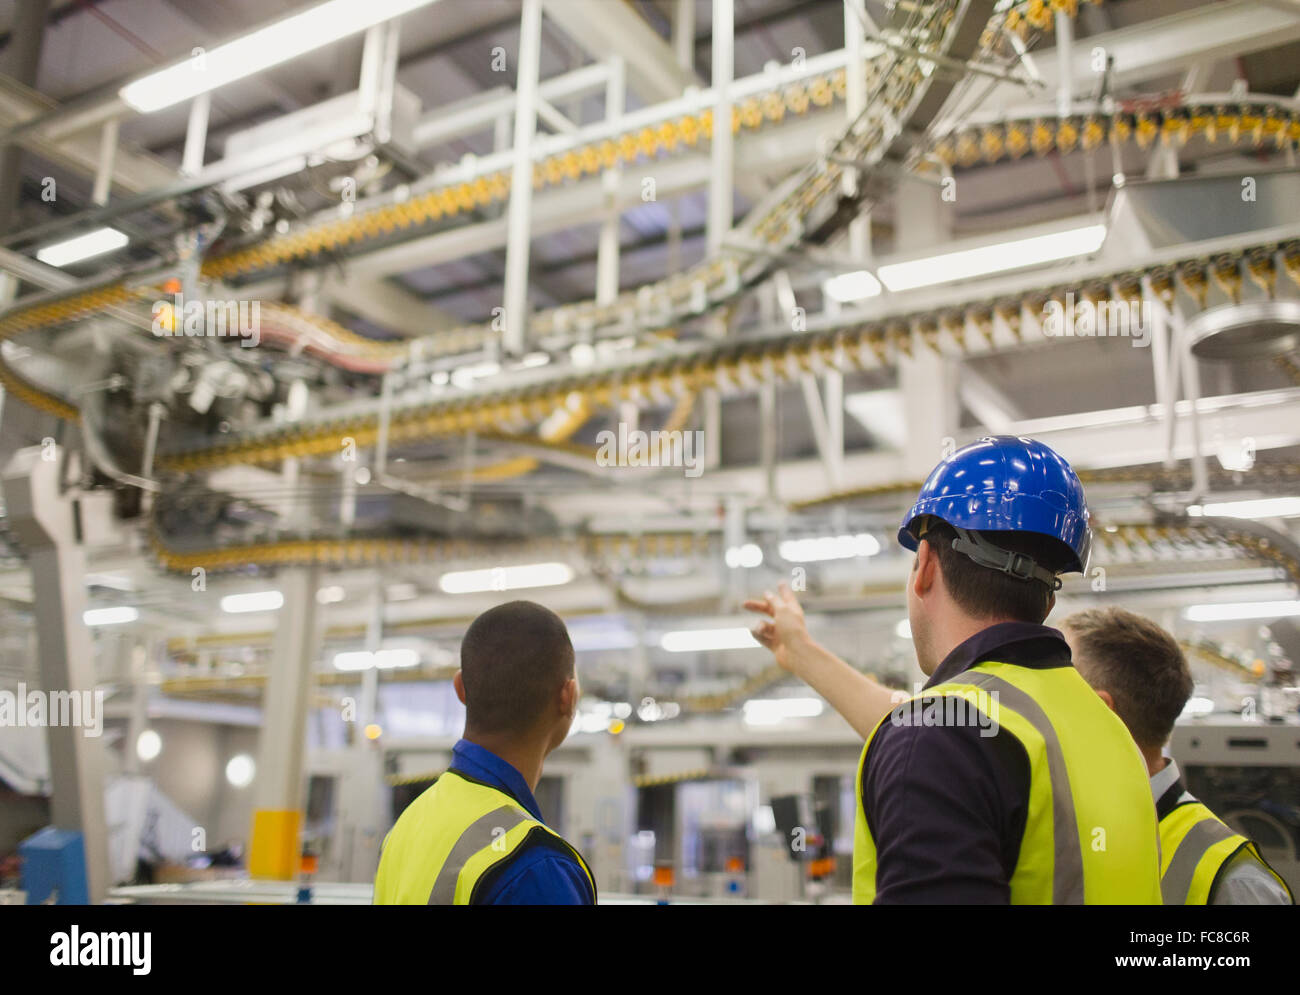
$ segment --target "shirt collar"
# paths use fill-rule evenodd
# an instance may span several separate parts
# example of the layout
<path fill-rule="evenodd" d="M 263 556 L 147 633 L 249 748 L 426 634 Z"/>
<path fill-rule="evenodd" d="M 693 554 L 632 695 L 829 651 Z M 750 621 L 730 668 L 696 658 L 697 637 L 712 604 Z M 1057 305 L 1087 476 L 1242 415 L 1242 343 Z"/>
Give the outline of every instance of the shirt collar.
<path fill-rule="evenodd" d="M 1165 754 L 1169 761 L 1167 765 L 1150 778 L 1150 782 L 1153 798 L 1156 804 L 1158 817 L 1162 819 L 1185 800 L 1195 800 L 1183 784 L 1178 766 L 1172 756 Z"/>
<path fill-rule="evenodd" d="M 993 660 L 1025 666 L 1038 667 L 1070 665 L 1069 648 L 1061 632 L 1048 626 L 1022 622 L 1001 622 L 989 626 L 965 640 L 952 650 L 937 667 L 925 685 L 926 689 L 951 680 L 961 673 L 986 660 Z"/>
<path fill-rule="evenodd" d="M 1154 799 L 1158 801 L 1165 792 L 1179 780 L 1180 773 L 1176 761 L 1171 757 L 1167 757 L 1168 761 L 1167 765 L 1150 777 L 1150 785 Z"/>
<path fill-rule="evenodd" d="M 506 793 L 515 799 L 533 818 L 544 822 L 534 795 L 521 773 L 509 763 L 482 746 L 462 738 L 453 746 L 451 769 Z"/>

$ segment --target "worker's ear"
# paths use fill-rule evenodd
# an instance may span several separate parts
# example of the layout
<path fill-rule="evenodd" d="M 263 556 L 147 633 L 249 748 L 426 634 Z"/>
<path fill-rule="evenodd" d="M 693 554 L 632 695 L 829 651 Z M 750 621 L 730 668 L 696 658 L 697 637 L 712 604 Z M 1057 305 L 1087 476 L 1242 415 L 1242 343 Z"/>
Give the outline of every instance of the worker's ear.
<path fill-rule="evenodd" d="M 1101 689 L 1095 689 L 1097 694 L 1110 710 L 1116 711 L 1113 697 L 1108 691 Z"/>
<path fill-rule="evenodd" d="M 571 718 L 576 712 L 581 691 L 577 680 L 576 675 L 566 680 L 561 688 L 560 697 L 560 705 L 562 714 Z"/>
<path fill-rule="evenodd" d="M 914 594 L 919 598 L 923 598 L 931 592 L 940 574 L 938 557 L 929 541 L 924 539 L 918 545 L 914 567 L 909 579 Z"/>
<path fill-rule="evenodd" d="M 458 699 L 463 705 L 466 703 L 465 691 L 462 672 L 458 669 L 453 678 L 453 686 Z"/>

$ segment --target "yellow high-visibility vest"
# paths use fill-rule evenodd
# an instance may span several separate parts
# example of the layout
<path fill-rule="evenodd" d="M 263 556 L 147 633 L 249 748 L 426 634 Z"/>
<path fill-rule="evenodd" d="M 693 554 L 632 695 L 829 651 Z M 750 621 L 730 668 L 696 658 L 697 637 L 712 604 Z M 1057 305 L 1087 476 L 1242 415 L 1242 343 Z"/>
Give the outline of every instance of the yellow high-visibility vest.
<path fill-rule="evenodd" d="M 943 684 L 935 686 L 898 706 L 876 726 L 864 747 L 858 768 L 853 887 L 854 902 L 868 904 L 876 899 L 877 852 L 863 805 L 862 774 L 871 742 L 884 722 L 940 724 L 948 699 L 963 698 L 986 716 L 991 725 L 1014 736 L 1025 749 L 1030 769 L 1030 797 L 1018 858 L 1009 883 L 1012 904 L 1161 904 L 1157 818 L 1144 763 L 1126 727 L 1071 666 L 1037 669 L 984 661 Z M 927 710 L 934 714 L 935 723 L 926 721 Z"/>
<path fill-rule="evenodd" d="M 556 832 L 530 815 L 511 795 L 450 769 L 406 808 L 385 840 L 374 884 L 374 904 L 472 905 L 482 896 L 484 888 L 524 845 L 542 842 L 574 856 L 589 880 L 594 898 L 596 889 L 593 875 L 581 855 Z"/>
<path fill-rule="evenodd" d="M 1285 880 L 1266 862 L 1253 842 L 1230 828 L 1207 807 L 1189 795 L 1184 795 L 1188 799 L 1176 805 L 1159 820 L 1162 853 L 1161 886 L 1165 905 L 1203 905 L 1208 903 L 1219 873 L 1238 852 L 1245 848 L 1291 896 L 1291 891 Z"/>

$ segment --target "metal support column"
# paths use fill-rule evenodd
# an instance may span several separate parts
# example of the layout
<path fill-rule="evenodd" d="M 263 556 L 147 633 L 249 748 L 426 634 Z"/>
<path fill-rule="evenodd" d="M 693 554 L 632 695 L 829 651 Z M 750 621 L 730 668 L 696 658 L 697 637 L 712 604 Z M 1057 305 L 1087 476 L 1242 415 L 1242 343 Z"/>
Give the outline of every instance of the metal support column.
<path fill-rule="evenodd" d="M 523 0 L 522 8 L 516 91 L 514 154 L 508 213 L 506 259 L 503 306 L 504 331 L 503 344 L 505 353 L 515 355 L 522 353 L 526 346 L 527 300 L 530 248 L 533 168 L 531 150 L 536 128 L 540 56 L 541 0 Z"/>
<path fill-rule="evenodd" d="M 49 0 L 26 0 L 14 6 L 11 28 L 11 36 L 0 71 L 24 86 L 35 87 L 49 8 Z M 17 213 L 22 177 L 23 149 L 16 141 L 0 147 L 0 234 L 8 232 Z"/>
<path fill-rule="evenodd" d="M 315 565 L 284 570 L 278 578 L 284 602 L 272 642 L 271 670 L 266 686 L 253 792 L 254 810 L 248 857 L 248 873 L 255 878 L 290 880 L 297 874 L 304 798 L 303 782 L 307 716 L 313 688 L 313 673 L 319 642 L 316 593 L 319 585 L 319 567 Z"/>
<path fill-rule="evenodd" d="M 719 253 L 731 229 L 734 218 L 734 137 L 731 126 L 732 104 L 730 90 L 734 75 L 734 0 L 713 0 L 712 33 L 712 83 L 714 94 L 708 211 L 706 229 L 707 252 L 711 256 Z M 702 397 L 704 422 L 705 466 L 713 469 L 721 465 L 721 397 L 715 388 L 704 390 Z M 726 325 L 719 319 L 709 325 L 708 334 L 716 337 L 726 336 Z"/>
<path fill-rule="evenodd" d="M 104 123 L 101 132 L 101 143 L 92 196 L 93 204 L 101 206 L 107 204 L 111 193 L 111 188 L 115 167 L 119 135 L 119 119 L 113 117 Z"/>
<path fill-rule="evenodd" d="M 9 527 L 27 553 L 31 577 L 41 685 L 46 695 L 95 696 L 93 641 L 84 620 L 86 569 L 74 493 L 61 493 L 59 483 L 62 449 L 57 450 L 58 459 L 44 459 L 43 446 L 17 450 L 4 471 L 3 486 Z M 50 723 L 46 730 L 52 788 L 51 823 L 56 828 L 82 834 L 89 901 L 101 901 L 109 882 L 107 835 L 103 783 L 104 757 L 102 739 L 90 734 L 88 724 Z"/>
<path fill-rule="evenodd" d="M 605 171 L 602 176 L 602 195 L 606 214 L 599 234 L 596 281 L 596 302 L 605 305 L 612 303 L 618 295 L 620 258 L 620 215 L 618 209 L 622 169 L 616 166 Z M 606 88 L 606 121 L 613 124 L 623 117 L 626 95 L 624 62 L 619 56 L 610 58 L 610 70 Z"/>
<path fill-rule="evenodd" d="M 898 362 L 899 380 L 908 437 L 904 453 L 904 471 L 910 479 L 923 479 L 943 455 L 959 424 L 960 408 L 955 362 L 918 343 L 911 357 L 901 355 Z M 937 188 L 913 180 L 904 180 L 898 185 L 896 223 L 898 251 L 905 254 L 921 252 L 943 242 L 950 233 L 949 218 Z"/>
<path fill-rule="evenodd" d="M 1073 21 L 1064 11 L 1058 11 L 1055 16 L 1057 62 L 1058 80 L 1057 101 L 1058 115 L 1063 119 L 1068 118 L 1072 112 L 1074 87 L 1073 72 Z"/>
<path fill-rule="evenodd" d="M 675 12 L 672 23 L 672 42 L 678 65 L 689 72 L 694 71 L 695 59 L 695 34 L 696 24 L 695 0 L 676 0 Z"/>
<path fill-rule="evenodd" d="M 205 149 L 211 105 L 211 93 L 204 93 L 195 97 L 191 105 L 182 160 L 181 173 L 190 176 L 195 176 L 202 172 L 205 158 Z"/>
<path fill-rule="evenodd" d="M 734 0 L 713 0 L 712 49 L 712 83 L 714 94 L 707 236 L 708 254 L 713 255 L 720 250 L 733 224 L 734 152 L 734 138 L 731 125 L 732 105 L 730 90 L 734 74 Z"/>
<path fill-rule="evenodd" d="M 853 122 L 865 111 L 867 96 L 866 89 L 864 27 L 868 22 L 864 0 L 844 0 L 845 47 L 847 52 L 845 104 L 847 121 Z M 865 268 L 871 266 L 871 215 L 868 209 L 851 221 L 848 230 L 849 254 Z M 860 178 L 855 170 L 844 170 L 845 194 L 855 195 Z"/>

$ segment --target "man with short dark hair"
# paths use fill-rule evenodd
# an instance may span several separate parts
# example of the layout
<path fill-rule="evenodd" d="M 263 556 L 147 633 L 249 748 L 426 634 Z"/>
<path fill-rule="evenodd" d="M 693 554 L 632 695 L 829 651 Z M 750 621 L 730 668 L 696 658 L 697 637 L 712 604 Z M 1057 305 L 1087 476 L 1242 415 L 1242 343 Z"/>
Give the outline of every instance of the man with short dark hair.
<path fill-rule="evenodd" d="M 402 813 L 385 841 L 375 884 L 375 904 L 519 905 L 523 904 L 588 905 L 596 903 L 595 879 L 581 855 L 544 822 L 533 793 L 540 778 L 545 757 L 562 743 L 574 721 L 580 693 L 575 673 L 573 647 L 561 618 L 532 601 L 514 601 L 488 610 L 473 621 L 461 642 L 461 666 L 452 683 L 466 710 L 464 737 L 454 745 L 450 768 Z"/>
<path fill-rule="evenodd" d="M 1253 842 L 1237 833 L 1187 791 L 1174 758 L 1163 751 L 1195 685 L 1186 658 L 1174 637 L 1152 620 L 1117 607 L 1086 610 L 1070 615 L 1062 626 L 1079 672 L 1128 727 L 1147 765 L 1156 806 L 1162 843 L 1162 888 L 1165 904 L 1255 905 L 1260 904 L 1292 904 L 1292 896 L 1284 880 L 1268 865 Z"/>
<path fill-rule="evenodd" d="M 754 633 L 783 665 L 812 685 L 867 739 L 858 769 L 853 888 L 856 903 L 1047 904 L 1160 904 L 1156 817 L 1140 756 L 1124 728 L 1071 666 L 1069 649 L 1059 632 L 1042 624 L 1053 607 L 1061 572 L 1085 572 L 1090 542 L 1087 508 L 1079 478 L 1059 454 L 1032 439 L 984 438 L 949 455 L 932 471 L 898 531 L 899 544 L 916 553 L 905 589 L 917 663 L 929 680 L 921 692 L 891 710 L 883 689 L 810 639 L 800 607 L 786 586 L 746 606 L 767 616 Z"/>

